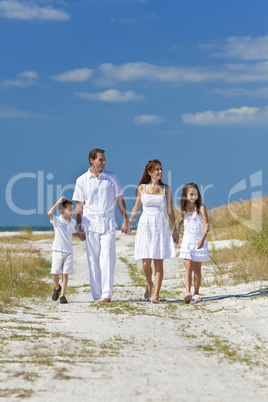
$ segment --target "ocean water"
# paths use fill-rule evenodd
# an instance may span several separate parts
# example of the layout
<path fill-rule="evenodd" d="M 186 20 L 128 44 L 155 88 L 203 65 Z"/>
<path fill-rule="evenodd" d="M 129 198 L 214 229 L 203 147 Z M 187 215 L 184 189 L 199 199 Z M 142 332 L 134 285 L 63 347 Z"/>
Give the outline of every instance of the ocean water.
<path fill-rule="evenodd" d="M 46 227 L 41 226 L 37 227 L 21 226 L 3 226 L 1 227 L 0 228 L 0 232 L 9 232 L 26 231 L 53 231 L 53 227 L 51 226 L 44 226 Z"/>
<path fill-rule="evenodd" d="M 53 227 L 51 226 L 46 227 L 41 226 L 37 227 L 21 226 L 3 226 L 1 227 L 0 228 L 0 232 L 9 232 L 28 231 L 42 231 L 40 232 L 47 231 L 53 231 Z M 134 226 L 133 225 L 132 230 L 136 230 L 136 226 Z M 120 226 L 115 229 L 120 230 Z"/>

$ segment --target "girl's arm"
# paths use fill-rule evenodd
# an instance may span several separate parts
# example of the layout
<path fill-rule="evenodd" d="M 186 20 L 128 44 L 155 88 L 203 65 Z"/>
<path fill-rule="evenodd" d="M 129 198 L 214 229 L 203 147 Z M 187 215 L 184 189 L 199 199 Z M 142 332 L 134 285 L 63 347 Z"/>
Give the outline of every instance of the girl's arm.
<path fill-rule="evenodd" d="M 178 244 L 179 237 L 177 233 L 175 218 L 174 210 L 173 208 L 172 193 L 170 188 L 167 184 L 166 186 L 166 190 L 167 206 L 167 213 L 172 225 L 172 233 L 173 239 L 176 244 Z"/>
<path fill-rule="evenodd" d="M 135 204 L 132 210 L 129 220 L 131 226 L 136 217 L 139 213 L 141 209 L 142 204 L 141 199 L 141 195 L 140 190 L 141 192 L 141 186 L 139 186 L 138 191 L 138 193 Z"/>
<path fill-rule="evenodd" d="M 202 237 L 198 243 L 197 244 L 197 249 L 199 249 L 203 248 L 204 244 L 204 242 L 208 233 L 209 229 L 209 224 L 207 211 L 205 206 L 203 204 L 200 209 L 200 213 L 202 217 L 204 225 L 204 231 Z"/>

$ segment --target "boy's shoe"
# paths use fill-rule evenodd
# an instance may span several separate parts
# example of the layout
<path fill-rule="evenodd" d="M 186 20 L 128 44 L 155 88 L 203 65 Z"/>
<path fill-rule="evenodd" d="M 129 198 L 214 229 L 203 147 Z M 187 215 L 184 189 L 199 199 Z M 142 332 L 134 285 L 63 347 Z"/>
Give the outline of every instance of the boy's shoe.
<path fill-rule="evenodd" d="M 53 292 L 52 295 L 52 300 L 57 301 L 59 299 L 59 295 L 61 291 L 61 287 L 59 284 L 59 289 L 56 290 L 55 287 Z"/>
<path fill-rule="evenodd" d="M 185 297 L 184 298 L 184 303 L 190 303 L 190 302 L 192 298 L 192 294 L 191 293 L 187 293 Z"/>
<path fill-rule="evenodd" d="M 61 296 L 60 299 L 60 304 L 64 304 L 68 303 L 68 302 L 65 296 Z"/>

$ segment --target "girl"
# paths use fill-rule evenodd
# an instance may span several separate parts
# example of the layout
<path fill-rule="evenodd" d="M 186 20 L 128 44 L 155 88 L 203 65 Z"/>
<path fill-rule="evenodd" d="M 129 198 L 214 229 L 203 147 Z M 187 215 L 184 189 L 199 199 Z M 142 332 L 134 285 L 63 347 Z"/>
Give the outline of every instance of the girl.
<path fill-rule="evenodd" d="M 151 303 L 159 303 L 159 295 L 163 277 L 163 260 L 175 257 L 176 255 L 174 244 L 165 212 L 165 207 L 167 207 L 167 212 L 173 228 L 173 235 L 174 241 L 178 241 L 178 237 L 175 226 L 175 217 L 172 202 L 172 196 L 170 188 L 162 182 L 163 171 L 161 162 L 158 159 L 154 159 L 146 164 L 144 171 L 136 191 L 136 202 L 129 219 L 130 224 L 132 224 L 143 205 L 143 212 L 139 220 L 135 242 L 135 260 L 142 260 L 143 268 L 148 285 L 144 295 L 145 300 L 150 300 L 153 287 L 151 261 L 154 260 L 155 274 L 155 292 Z"/>
<path fill-rule="evenodd" d="M 181 211 L 182 219 L 178 228 L 178 235 L 184 226 L 184 233 L 179 258 L 184 258 L 185 262 L 185 279 L 186 295 L 184 299 L 184 303 L 190 303 L 192 296 L 191 292 L 192 276 L 192 272 L 194 272 L 194 302 L 201 301 L 201 297 L 199 294 L 199 289 L 201 281 L 201 263 L 210 259 L 208 249 L 206 237 L 209 229 L 208 217 L 206 208 L 202 203 L 202 198 L 198 186 L 194 183 L 189 183 L 184 186 L 181 201 Z"/>

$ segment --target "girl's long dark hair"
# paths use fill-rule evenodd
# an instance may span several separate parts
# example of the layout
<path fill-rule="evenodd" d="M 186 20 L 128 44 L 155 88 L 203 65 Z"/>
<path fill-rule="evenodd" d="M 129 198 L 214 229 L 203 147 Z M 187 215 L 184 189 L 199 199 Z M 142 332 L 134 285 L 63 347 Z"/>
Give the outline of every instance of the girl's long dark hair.
<path fill-rule="evenodd" d="M 182 215 L 185 215 L 186 213 L 187 199 L 187 193 L 190 188 L 193 188 L 197 190 L 198 196 L 197 200 L 195 202 L 197 213 L 200 214 L 200 210 L 202 203 L 202 197 L 199 190 L 198 185 L 194 183 L 187 183 L 183 188 L 180 205 L 181 205 L 181 211 Z"/>
<path fill-rule="evenodd" d="M 162 163 L 157 159 L 153 159 L 155 160 L 148 161 L 146 165 L 143 173 L 139 183 L 136 190 L 136 197 L 138 194 L 138 187 L 142 184 L 147 184 L 151 182 L 151 177 L 148 173 L 148 171 L 152 172 L 155 170 L 155 166 L 159 163 L 162 167 Z M 164 184 L 161 179 L 159 182 L 160 185 L 164 185 Z"/>

